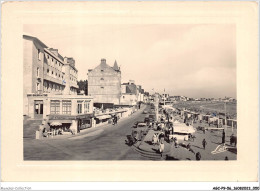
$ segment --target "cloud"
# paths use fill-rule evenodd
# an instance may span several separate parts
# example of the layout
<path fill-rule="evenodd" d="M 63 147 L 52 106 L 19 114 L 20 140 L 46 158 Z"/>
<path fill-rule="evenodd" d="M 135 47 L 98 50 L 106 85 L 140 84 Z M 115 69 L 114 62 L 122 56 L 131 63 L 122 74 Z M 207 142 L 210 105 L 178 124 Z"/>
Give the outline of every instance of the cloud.
<path fill-rule="evenodd" d="M 222 24 L 210 25 L 167 25 L 76 25 L 68 26 L 64 25 L 60 26 L 44 25 L 37 26 L 31 25 L 24 27 L 25 32 L 28 32 L 36 36 L 48 45 L 59 49 L 62 55 L 75 57 L 76 65 L 79 71 L 79 79 L 87 79 L 87 70 L 93 68 L 99 64 L 101 58 L 106 58 L 111 67 L 116 59 L 122 70 L 122 82 L 132 79 L 149 91 L 153 88 L 162 92 L 164 88 L 170 93 L 181 95 L 181 94 L 193 97 L 218 97 L 231 96 L 236 97 L 236 30 L 235 25 Z"/>

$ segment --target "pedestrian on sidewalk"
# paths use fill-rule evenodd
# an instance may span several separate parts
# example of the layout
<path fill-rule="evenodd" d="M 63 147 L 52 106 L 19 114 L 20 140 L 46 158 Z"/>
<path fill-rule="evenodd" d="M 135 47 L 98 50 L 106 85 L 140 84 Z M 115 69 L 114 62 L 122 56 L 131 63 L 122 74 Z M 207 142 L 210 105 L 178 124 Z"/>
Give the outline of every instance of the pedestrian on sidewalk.
<path fill-rule="evenodd" d="M 173 140 L 174 142 L 175 148 L 178 148 L 178 142 L 176 137 L 175 136 Z"/>
<path fill-rule="evenodd" d="M 118 119 L 116 115 L 115 116 L 115 124 L 117 124 Z"/>
<path fill-rule="evenodd" d="M 159 151 L 161 155 L 162 158 L 163 155 L 164 147 L 164 143 L 162 138 L 160 141 L 159 147 Z"/>
<path fill-rule="evenodd" d="M 225 130 L 223 128 L 222 137 L 222 143 L 225 147 Z"/>
<path fill-rule="evenodd" d="M 205 150 L 207 143 L 205 139 L 203 139 L 202 143 L 204 150 Z"/>
<path fill-rule="evenodd" d="M 198 162 L 201 158 L 201 156 L 200 152 L 197 152 L 196 155 L 196 159 Z"/>
<path fill-rule="evenodd" d="M 202 127 L 203 132 L 205 135 L 205 127 Z"/>

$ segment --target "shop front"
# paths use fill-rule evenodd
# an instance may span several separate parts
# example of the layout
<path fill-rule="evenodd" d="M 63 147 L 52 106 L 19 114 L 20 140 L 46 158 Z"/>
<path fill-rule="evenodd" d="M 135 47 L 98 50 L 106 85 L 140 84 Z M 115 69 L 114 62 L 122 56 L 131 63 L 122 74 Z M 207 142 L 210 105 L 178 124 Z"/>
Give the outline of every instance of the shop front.
<path fill-rule="evenodd" d="M 95 122 L 97 126 L 103 124 L 108 124 L 110 120 L 112 117 L 113 116 L 109 115 L 105 114 L 106 115 L 95 116 L 95 121 L 97 122 Z"/>
<path fill-rule="evenodd" d="M 49 115 L 48 118 L 49 118 L 48 122 L 50 126 L 50 128 L 56 130 L 61 131 L 67 133 L 75 134 L 80 133 L 80 129 L 81 130 L 92 127 L 92 122 L 93 114 L 85 114 L 83 115 Z"/>

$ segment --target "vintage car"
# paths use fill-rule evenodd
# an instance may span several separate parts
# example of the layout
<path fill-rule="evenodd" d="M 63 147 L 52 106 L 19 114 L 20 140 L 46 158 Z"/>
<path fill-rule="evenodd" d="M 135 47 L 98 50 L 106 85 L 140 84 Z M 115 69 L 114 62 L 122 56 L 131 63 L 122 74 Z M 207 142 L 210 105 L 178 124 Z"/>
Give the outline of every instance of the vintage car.
<path fill-rule="evenodd" d="M 144 109 L 143 114 L 148 114 L 148 112 L 149 111 L 145 110 Z"/>

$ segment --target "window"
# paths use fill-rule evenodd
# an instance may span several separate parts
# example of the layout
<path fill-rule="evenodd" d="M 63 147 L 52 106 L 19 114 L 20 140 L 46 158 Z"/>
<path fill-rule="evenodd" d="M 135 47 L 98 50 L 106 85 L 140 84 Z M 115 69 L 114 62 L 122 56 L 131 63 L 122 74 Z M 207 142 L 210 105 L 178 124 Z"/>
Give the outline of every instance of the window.
<path fill-rule="evenodd" d="M 104 89 L 104 87 L 101 87 L 101 89 Z"/>
<path fill-rule="evenodd" d="M 47 69 L 47 73 L 49 73 L 49 69 Z"/>
<path fill-rule="evenodd" d="M 62 113 L 65 114 L 71 114 L 71 101 L 67 100 L 63 100 L 62 103 Z"/>
<path fill-rule="evenodd" d="M 52 70 L 52 74 L 53 76 L 53 72 Z"/>
<path fill-rule="evenodd" d="M 53 63 L 53 59 L 52 57 L 52 61 Z"/>
<path fill-rule="evenodd" d="M 77 113 L 80 114 L 82 113 L 82 101 L 78 101 Z"/>
<path fill-rule="evenodd" d="M 41 60 L 41 53 L 39 48 L 38 51 L 38 60 Z"/>
<path fill-rule="evenodd" d="M 54 62 L 57 64 L 57 61 Z"/>
<path fill-rule="evenodd" d="M 37 82 L 36 85 L 36 93 L 37 91 L 37 94 L 40 89 L 40 83 Z"/>
<path fill-rule="evenodd" d="M 60 101 L 58 100 L 51 100 L 50 107 L 50 113 L 53 114 L 59 114 L 60 112 Z"/>
<path fill-rule="evenodd" d="M 89 102 L 86 102 L 85 100 L 84 107 L 84 113 L 89 113 L 90 112 L 89 109 Z"/>
<path fill-rule="evenodd" d="M 104 72 L 104 70 L 101 70 L 101 72 Z"/>
<path fill-rule="evenodd" d="M 39 74 L 39 67 L 37 67 L 37 71 L 36 74 L 37 72 L 37 77 L 41 76 Z"/>
<path fill-rule="evenodd" d="M 47 55 L 48 60 L 49 59 L 49 55 Z"/>
<path fill-rule="evenodd" d="M 126 96 L 123 96 L 123 100 L 125 97 Z"/>
<path fill-rule="evenodd" d="M 102 80 L 104 80 L 104 78 L 99 79 Z"/>
<path fill-rule="evenodd" d="M 56 75 L 57 77 L 57 72 Z"/>
<path fill-rule="evenodd" d="M 60 75 L 59 73 L 59 77 L 60 79 Z"/>

